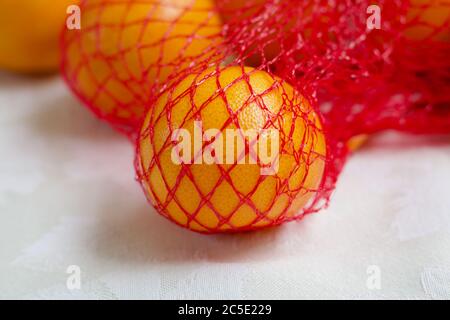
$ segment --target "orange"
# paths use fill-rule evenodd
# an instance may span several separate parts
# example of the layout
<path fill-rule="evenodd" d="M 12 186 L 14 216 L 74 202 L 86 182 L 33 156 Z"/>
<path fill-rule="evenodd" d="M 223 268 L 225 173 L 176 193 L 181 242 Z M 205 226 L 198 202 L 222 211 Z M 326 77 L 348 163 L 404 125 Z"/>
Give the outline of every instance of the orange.
<path fill-rule="evenodd" d="M 369 135 L 363 134 L 359 134 L 361 135 L 357 135 L 351 138 L 347 141 L 347 146 L 350 151 L 355 151 L 359 149 L 366 143 L 369 138 Z"/>
<path fill-rule="evenodd" d="M 215 52 L 213 48 L 220 42 L 221 22 L 220 17 L 215 13 L 213 0 L 151 0 L 133 1 L 111 0 L 93 0 L 87 2 L 82 11 L 82 31 L 67 31 L 65 39 L 65 55 L 64 72 L 69 83 L 77 94 L 88 104 L 97 115 L 118 125 L 134 127 L 144 118 L 149 92 L 157 92 L 170 77 L 175 77 L 176 73 L 202 60 L 206 60 Z"/>
<path fill-rule="evenodd" d="M 422 40 L 430 38 L 430 39 L 440 41 L 450 41 L 450 0 L 411 0 L 411 7 L 408 12 L 407 19 L 412 25 L 405 30 L 405 34 L 409 39 L 416 40 Z"/>
<path fill-rule="evenodd" d="M 307 100 L 287 83 L 262 71 L 247 67 L 230 66 L 219 70 L 209 69 L 198 75 L 189 75 L 168 91 L 162 94 L 145 119 L 138 142 L 137 169 L 143 188 L 151 202 L 162 215 L 181 226 L 201 233 L 232 232 L 259 229 L 301 217 L 316 199 L 316 195 L 324 174 L 326 150 L 326 145 L 319 118 Z M 201 121 L 204 131 L 217 128 L 221 134 L 228 130 L 246 131 L 251 129 L 261 133 L 263 128 L 279 132 L 279 140 L 270 140 L 270 144 L 279 142 L 278 155 L 279 167 L 275 174 L 265 175 L 261 174 L 261 163 L 238 163 L 237 158 L 237 140 L 225 140 L 234 147 L 233 162 L 221 162 L 195 164 L 199 154 L 194 148 L 187 156 L 192 163 L 177 164 L 173 161 L 172 154 L 175 144 L 171 136 L 179 129 L 184 129 L 194 137 L 194 121 Z M 203 153 L 209 144 L 205 143 L 202 147 Z M 249 146 L 255 141 L 248 138 Z M 250 155 L 246 149 L 246 160 Z"/>
<path fill-rule="evenodd" d="M 38 1 L 34 0 L 2 0 L 0 3 L 0 69 L 23 73 L 45 73 L 56 71 L 59 65 L 59 51 L 58 38 L 67 16 L 66 12 L 69 5 L 76 4 L 77 0 L 42 0 Z"/>

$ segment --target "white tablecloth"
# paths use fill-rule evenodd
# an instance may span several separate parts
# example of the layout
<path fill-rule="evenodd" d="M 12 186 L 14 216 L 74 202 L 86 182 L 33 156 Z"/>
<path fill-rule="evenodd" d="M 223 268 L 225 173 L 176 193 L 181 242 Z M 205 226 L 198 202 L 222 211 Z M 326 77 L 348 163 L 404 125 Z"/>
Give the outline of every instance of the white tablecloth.
<path fill-rule="evenodd" d="M 133 147 L 130 142 L 96 119 L 74 99 L 59 78 L 25 78 L 0 74 L 0 298 L 78 298 L 101 299 L 150 298 L 176 299 L 221 298 L 281 299 L 314 298 L 361 298 L 450 299 L 450 137 L 423 138 L 389 134 L 376 138 L 350 159 L 341 177 L 329 209 L 298 222 L 258 233 L 227 236 L 205 236 L 189 232 L 170 223 L 155 213 L 147 203 L 139 186 L 134 180 Z M 81 288 L 70 290 L 67 286 L 68 266 L 76 265 L 81 272 Z"/>

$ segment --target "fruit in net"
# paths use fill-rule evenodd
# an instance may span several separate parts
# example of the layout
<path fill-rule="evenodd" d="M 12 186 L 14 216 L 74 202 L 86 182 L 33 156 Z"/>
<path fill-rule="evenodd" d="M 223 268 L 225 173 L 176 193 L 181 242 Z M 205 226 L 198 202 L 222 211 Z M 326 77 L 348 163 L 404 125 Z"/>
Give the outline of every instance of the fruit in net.
<path fill-rule="evenodd" d="M 0 69 L 23 73 L 48 73 L 57 70 L 59 65 L 59 51 L 58 38 L 61 30 L 67 17 L 66 11 L 69 6 L 78 2 L 73 0 L 42 0 L 38 1 L 34 0 L 2 0 L 0 3 Z"/>
<path fill-rule="evenodd" d="M 287 15 L 282 13 L 289 11 L 288 6 L 283 6 L 281 2 L 274 0 L 250 0 L 246 1 L 228 0 L 218 1 L 218 9 L 224 22 L 228 24 L 228 30 L 227 35 L 230 40 L 230 45 L 235 45 L 234 40 L 238 39 L 243 35 L 247 38 L 246 34 L 250 35 L 248 40 L 250 44 L 245 44 L 245 50 L 238 44 L 237 52 L 244 57 L 246 65 L 256 67 L 276 59 L 282 53 L 283 47 L 283 42 L 290 42 L 296 35 L 292 30 L 298 17 L 286 19 Z M 281 19 L 276 17 L 281 15 Z"/>
<path fill-rule="evenodd" d="M 319 118 L 307 100 L 287 83 L 265 72 L 248 67 L 231 66 L 218 69 L 211 68 L 199 74 L 188 76 L 161 95 L 146 117 L 138 140 L 137 163 L 138 176 L 150 201 L 162 215 L 185 228 L 205 233 L 246 231 L 266 227 L 302 217 L 304 213 L 311 212 L 317 201 L 316 193 L 323 180 L 325 167 L 326 145 Z M 280 133 L 276 141 L 280 144 L 276 156 L 279 166 L 276 174 L 263 175 L 261 169 L 264 164 L 259 160 L 255 165 L 249 162 L 250 148 L 245 149 L 246 163 L 238 163 L 237 140 L 225 139 L 224 145 L 233 145 L 233 162 L 195 163 L 206 151 L 209 144 L 205 142 L 198 151 L 193 147 L 187 156 L 192 161 L 179 164 L 173 161 L 172 154 L 177 142 L 172 139 L 174 131 L 184 129 L 191 134 L 191 146 L 194 146 L 195 122 L 202 122 L 203 133 L 210 129 L 218 129 L 218 134 L 227 137 L 226 131 L 230 129 L 240 133 L 252 129 L 260 133 L 262 129 L 271 129 Z M 246 146 L 255 145 L 256 139 L 248 138 Z M 224 157 L 230 156 L 229 149 L 224 148 Z"/>
<path fill-rule="evenodd" d="M 408 26 L 405 32 L 406 37 L 413 40 L 418 40 L 431 39 L 437 41 L 450 41 L 450 0 L 411 0 L 411 6 L 407 14 Z"/>
<path fill-rule="evenodd" d="M 86 0 L 82 8 L 82 29 L 78 31 L 68 31 L 64 34 L 63 43 L 64 56 L 63 72 L 67 81 L 77 95 L 100 117 L 108 121 L 118 128 L 128 131 L 136 130 L 143 118 L 151 96 L 155 95 L 166 83 L 188 67 L 210 59 L 212 54 L 218 51 L 211 50 L 220 42 L 221 22 L 220 17 L 215 13 L 213 0 L 152 0 L 132 1 L 110 0 Z"/>

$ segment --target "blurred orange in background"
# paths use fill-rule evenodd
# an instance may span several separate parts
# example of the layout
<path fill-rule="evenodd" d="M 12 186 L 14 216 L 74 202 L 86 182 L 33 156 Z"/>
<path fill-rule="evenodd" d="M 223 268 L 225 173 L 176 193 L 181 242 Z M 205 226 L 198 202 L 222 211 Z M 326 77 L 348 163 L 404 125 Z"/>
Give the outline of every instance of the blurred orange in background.
<path fill-rule="evenodd" d="M 78 0 L 2 0 L 0 3 L 0 69 L 23 73 L 49 73 L 57 70 L 59 65 L 59 35 L 67 17 L 66 11 L 69 5 L 77 4 Z"/>
<path fill-rule="evenodd" d="M 222 41 L 221 37 L 222 23 L 219 15 L 215 13 L 213 0 L 145 0 L 141 1 L 91 0 L 82 9 L 82 30 L 67 31 L 64 40 L 64 73 L 70 85 L 77 94 L 99 116 L 121 128 L 134 129 L 138 126 L 145 115 L 146 103 L 151 91 L 158 89 L 192 63 L 208 59 Z"/>
<path fill-rule="evenodd" d="M 450 30 L 449 26 L 450 14 L 450 0 L 411 0 L 411 8 L 408 13 L 407 18 L 408 22 L 412 25 L 406 29 L 405 35 L 412 40 L 423 40 L 430 37 L 432 40 L 445 41 L 450 41 Z"/>

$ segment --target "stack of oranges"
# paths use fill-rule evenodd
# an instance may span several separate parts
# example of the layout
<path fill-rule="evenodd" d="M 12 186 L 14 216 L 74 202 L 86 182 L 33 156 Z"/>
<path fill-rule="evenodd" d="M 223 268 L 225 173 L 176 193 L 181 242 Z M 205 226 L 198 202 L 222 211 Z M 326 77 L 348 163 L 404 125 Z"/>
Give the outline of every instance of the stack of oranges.
<path fill-rule="evenodd" d="M 323 182 L 326 169 L 327 147 L 319 115 L 307 100 L 288 83 L 264 71 L 232 61 L 231 54 L 226 47 L 224 24 L 227 17 L 219 13 L 213 0 L 126 1 L 92 0 L 85 3 L 82 19 L 83 30 L 76 32 L 66 32 L 63 40 L 65 76 L 77 95 L 87 102 L 95 113 L 127 133 L 135 134 L 136 127 L 145 119 L 138 135 L 137 171 L 145 193 L 156 209 L 164 216 L 184 227 L 203 233 L 230 232 L 258 229 L 301 217 L 305 212 L 314 210 L 319 200 L 317 192 Z M 214 128 L 221 134 L 230 128 L 239 133 L 249 130 L 257 131 L 257 136 L 245 141 L 244 157 L 248 157 L 249 147 L 259 139 L 261 130 L 277 130 L 278 137 L 277 171 L 270 175 L 262 175 L 260 158 L 254 163 L 175 163 L 171 156 L 177 144 L 171 139 L 175 130 L 186 129 L 193 134 L 194 122 L 202 122 L 204 132 Z M 240 1 L 227 1 L 228 12 L 239 9 Z M 258 11 L 265 1 L 255 1 L 254 10 Z M 201 148 L 209 148 L 206 142 Z M 231 141 L 237 147 L 238 141 Z"/>
<path fill-rule="evenodd" d="M 258 229 L 296 219 L 319 208 L 332 174 L 329 148 L 319 114 L 307 97 L 287 82 L 266 70 L 257 57 L 251 56 L 243 61 L 235 59 L 227 44 L 227 30 L 232 23 L 252 17 L 255 25 L 259 15 L 269 14 L 276 1 L 200 0 L 83 0 L 81 4 L 81 30 L 64 30 L 62 41 L 62 72 L 68 83 L 79 98 L 89 106 L 96 115 L 137 139 L 136 169 L 145 193 L 159 213 L 181 226 L 203 233 L 232 232 Z M 32 0 L 21 1 L 19 9 L 17 1 L 5 0 L 0 4 L 0 68 L 26 73 L 39 73 L 53 71 L 60 60 L 57 45 L 58 32 L 65 19 L 67 6 L 75 4 L 73 0 L 60 0 L 38 5 Z M 216 135 L 200 145 L 200 151 L 211 150 L 214 141 L 231 128 L 238 135 L 252 129 L 257 135 L 244 140 L 243 154 L 232 154 L 233 163 L 221 161 L 197 162 L 196 150 L 183 155 L 185 162 L 174 161 L 173 154 L 179 142 L 173 136 L 184 129 L 193 138 L 183 142 L 194 146 L 195 124 L 202 123 L 202 139 L 206 131 L 215 130 Z M 419 21 L 418 30 L 407 29 L 405 36 L 413 40 L 429 37 L 437 41 L 449 41 L 448 28 L 436 35 L 429 32 L 430 27 L 448 24 L 450 8 L 445 1 L 411 0 L 414 7 L 408 16 L 411 21 Z M 272 155 L 277 168 L 272 174 L 263 174 L 263 163 L 257 154 L 254 163 L 239 163 L 239 157 L 250 159 L 252 147 L 266 130 L 277 131 L 277 154 Z M 269 34 L 267 47 L 262 54 L 269 60 L 277 56 L 283 45 Z M 348 149 L 357 149 L 367 137 L 359 135 L 348 142 Z M 238 150 L 238 140 L 232 140 L 233 150 Z M 282 27 L 288 33 L 291 24 Z M 215 156 L 220 151 L 215 143 Z M 419 10 L 424 3 L 427 9 Z"/>

